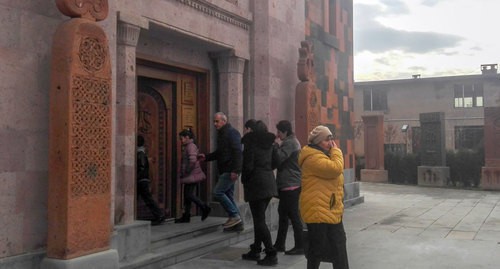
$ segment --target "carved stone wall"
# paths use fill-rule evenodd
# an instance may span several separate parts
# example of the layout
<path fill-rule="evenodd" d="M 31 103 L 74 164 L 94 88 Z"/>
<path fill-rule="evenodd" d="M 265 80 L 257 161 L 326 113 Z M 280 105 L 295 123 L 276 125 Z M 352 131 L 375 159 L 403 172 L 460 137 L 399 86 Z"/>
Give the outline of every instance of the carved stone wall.
<path fill-rule="evenodd" d="M 444 112 L 432 112 L 430 113 L 421 113 L 420 116 L 421 136 L 421 140 L 420 144 L 421 148 L 421 162 L 422 166 L 446 166 L 445 137 L 444 116 Z"/>

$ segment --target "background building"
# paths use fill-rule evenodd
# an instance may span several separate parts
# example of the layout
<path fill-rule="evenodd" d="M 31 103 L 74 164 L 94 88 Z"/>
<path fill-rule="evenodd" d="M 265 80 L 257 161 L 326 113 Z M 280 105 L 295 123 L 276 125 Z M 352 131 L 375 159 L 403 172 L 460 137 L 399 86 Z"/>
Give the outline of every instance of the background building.
<path fill-rule="evenodd" d="M 417 152 L 419 147 L 419 114 L 430 112 L 445 112 L 446 150 L 474 149 L 483 145 L 484 107 L 495 107 L 500 105 L 500 76 L 497 63 L 481 65 L 481 74 L 477 75 L 450 76 L 446 77 L 421 78 L 419 74 L 410 79 L 359 82 L 355 82 L 355 112 L 356 116 L 355 137 L 355 152 L 357 156 L 364 156 L 364 142 L 361 116 L 379 114 L 384 114 L 384 134 L 386 150 L 400 152 Z"/>
<path fill-rule="evenodd" d="M 100 23 L 108 36 L 112 70 L 112 201 L 110 221 L 116 229 L 125 230 L 135 225 L 137 218 L 148 218 L 148 213 L 135 198 L 135 157 L 136 135 L 145 135 L 152 164 L 153 194 L 170 219 L 182 213 L 182 192 L 177 177 L 180 147 L 176 135 L 185 127 L 193 128 L 202 152 L 213 151 L 215 143 L 215 129 L 212 123 L 212 115 L 219 110 L 227 113 L 231 124 L 241 131 L 244 122 L 250 118 L 262 119 L 274 133 L 276 123 L 284 118 L 294 122 L 295 87 L 299 81 L 297 75 L 298 49 L 302 40 L 313 41 L 322 109 L 320 122 L 335 128 L 346 159 L 346 182 L 354 182 L 353 112 L 354 104 L 352 34 L 352 0 L 301 0 L 279 1 L 223 0 L 109 0 L 109 16 Z M 0 268 L 38 268 L 38 261 L 44 256 L 47 238 L 47 224 L 49 128 L 49 99 L 52 40 L 57 27 L 69 18 L 59 12 L 55 1 L 28 0 L 0 2 L 0 76 L 2 83 L 0 87 L 0 186 L 1 199 L 0 238 Z M 207 183 L 202 185 L 201 196 L 211 201 L 211 191 L 215 181 L 215 166 L 205 166 L 209 176 Z M 348 191 L 350 198 L 359 197 L 359 188 L 356 184 Z M 236 196 L 242 202 L 241 185 Z M 83 1 L 83 6 L 94 1 Z"/>

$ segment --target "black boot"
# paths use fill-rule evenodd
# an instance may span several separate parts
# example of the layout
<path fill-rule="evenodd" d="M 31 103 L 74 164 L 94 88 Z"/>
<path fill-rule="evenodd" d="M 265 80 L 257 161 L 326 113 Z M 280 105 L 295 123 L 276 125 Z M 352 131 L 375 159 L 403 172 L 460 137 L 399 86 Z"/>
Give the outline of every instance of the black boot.
<path fill-rule="evenodd" d="M 285 252 L 285 248 L 284 244 L 279 244 L 276 242 L 273 247 L 274 247 L 277 252 Z"/>
<path fill-rule="evenodd" d="M 205 205 L 202 209 L 202 215 L 201 220 L 203 221 L 207 218 L 211 211 L 211 207 L 207 205 Z"/>
<path fill-rule="evenodd" d="M 264 259 L 257 261 L 257 264 L 263 266 L 273 266 L 277 265 L 278 261 L 277 256 L 277 252 L 275 249 L 269 250 L 265 249 L 266 255 Z"/>
<path fill-rule="evenodd" d="M 260 254 L 262 250 L 261 247 L 258 247 L 253 244 L 250 245 L 250 250 L 248 253 L 242 254 L 242 259 L 244 260 L 248 260 L 259 261 L 260 259 Z"/>
<path fill-rule="evenodd" d="M 320 265 L 320 260 L 315 258 L 308 258 L 307 261 L 307 269 L 318 269 Z"/>
<path fill-rule="evenodd" d="M 190 221 L 190 214 L 188 213 L 184 213 L 181 218 L 179 218 L 175 219 L 175 223 L 189 223 Z"/>

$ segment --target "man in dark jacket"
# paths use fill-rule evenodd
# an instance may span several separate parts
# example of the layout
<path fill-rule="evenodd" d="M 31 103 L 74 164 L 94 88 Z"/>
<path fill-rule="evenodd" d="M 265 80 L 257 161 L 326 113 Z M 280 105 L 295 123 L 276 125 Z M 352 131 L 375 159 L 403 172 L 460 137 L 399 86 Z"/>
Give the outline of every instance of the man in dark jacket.
<path fill-rule="evenodd" d="M 157 225 L 161 224 L 165 221 L 166 217 L 165 215 L 154 200 L 150 191 L 150 187 L 149 166 L 148 158 L 145 149 L 145 140 L 140 134 L 137 138 L 137 192 L 151 212 L 154 218 L 152 221 L 152 225 Z"/>
<path fill-rule="evenodd" d="M 238 207 L 234 200 L 234 193 L 235 183 L 241 171 L 242 160 L 241 137 L 240 133 L 229 124 L 227 120 L 227 116 L 222 112 L 217 112 L 214 116 L 214 125 L 217 130 L 217 150 L 206 155 L 200 153 L 200 158 L 209 161 L 217 160 L 217 166 L 219 174 L 219 178 L 213 191 L 214 197 L 219 201 L 221 205 L 227 213 L 229 217 L 224 226 L 224 231 L 239 231 L 243 230 L 243 226 Z"/>

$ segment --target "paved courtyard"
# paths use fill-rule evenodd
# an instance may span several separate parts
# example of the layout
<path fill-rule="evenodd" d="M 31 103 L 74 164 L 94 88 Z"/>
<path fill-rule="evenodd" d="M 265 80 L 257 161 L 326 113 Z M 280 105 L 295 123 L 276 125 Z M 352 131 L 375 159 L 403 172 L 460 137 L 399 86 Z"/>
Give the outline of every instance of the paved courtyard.
<path fill-rule="evenodd" d="M 347 234 L 350 269 L 380 269 L 384 268 L 409 269 L 434 268 L 439 269 L 452 268 L 457 269 L 500 268 L 500 192 L 478 191 L 369 183 L 362 183 L 361 193 L 365 198 L 365 203 L 346 209 L 344 223 Z M 241 254 L 248 251 L 248 245 L 253 243 L 249 240 L 196 259 L 169 267 L 169 269 L 202 268 L 263 268 L 254 262 L 241 260 Z M 277 268 L 306 268 L 306 260 L 304 256 L 287 256 L 280 253 L 278 257 L 279 261 Z M 293 247 L 293 235 L 290 229 L 288 234 L 287 249 Z M 320 268 L 332 268 L 331 264 L 322 263 Z"/>

